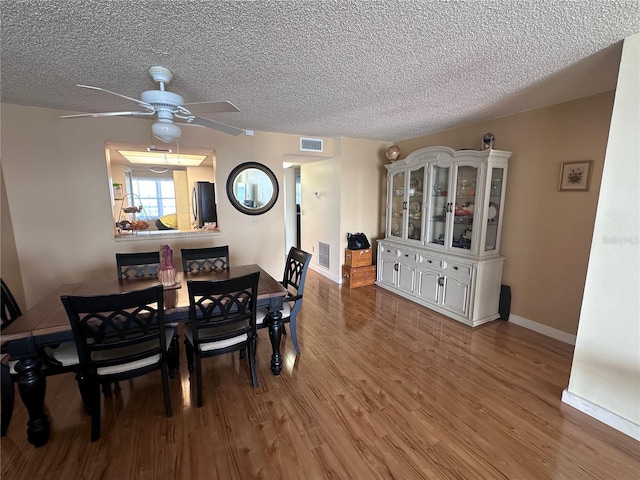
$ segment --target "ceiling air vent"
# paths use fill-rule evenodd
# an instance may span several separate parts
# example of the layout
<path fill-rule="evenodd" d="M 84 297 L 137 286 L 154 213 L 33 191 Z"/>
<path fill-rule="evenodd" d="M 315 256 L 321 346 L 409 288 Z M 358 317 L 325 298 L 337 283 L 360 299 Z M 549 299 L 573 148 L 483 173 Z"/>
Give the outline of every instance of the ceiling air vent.
<path fill-rule="evenodd" d="M 301 136 L 300 141 L 300 151 L 313 152 L 323 152 L 323 139 L 302 138 Z"/>

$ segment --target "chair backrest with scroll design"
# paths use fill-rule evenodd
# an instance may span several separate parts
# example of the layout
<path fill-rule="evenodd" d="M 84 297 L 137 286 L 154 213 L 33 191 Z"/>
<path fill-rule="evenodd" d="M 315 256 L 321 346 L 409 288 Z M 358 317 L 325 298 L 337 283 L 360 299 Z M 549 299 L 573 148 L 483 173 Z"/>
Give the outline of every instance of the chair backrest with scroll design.
<path fill-rule="evenodd" d="M 116 253 L 116 260 L 117 264 L 118 278 L 125 279 L 133 277 L 156 276 L 160 263 L 160 255 L 158 250 L 154 252 L 126 253 Z"/>
<path fill-rule="evenodd" d="M 181 249 L 183 272 L 224 269 L 229 267 L 229 246 L 221 246 L 201 248 Z"/>
<path fill-rule="evenodd" d="M 286 261 L 282 283 L 289 291 L 291 295 L 302 297 L 303 294 L 305 281 L 308 268 L 312 255 L 295 247 L 291 247 Z"/>

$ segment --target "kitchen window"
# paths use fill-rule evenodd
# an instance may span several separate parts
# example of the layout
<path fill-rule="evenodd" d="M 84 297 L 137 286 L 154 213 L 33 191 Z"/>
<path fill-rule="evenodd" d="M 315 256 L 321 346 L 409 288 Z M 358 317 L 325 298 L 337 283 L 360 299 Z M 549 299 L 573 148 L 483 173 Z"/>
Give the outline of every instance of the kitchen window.
<path fill-rule="evenodd" d="M 139 171 L 134 170 L 126 173 L 128 191 L 134 192 L 135 203 L 140 202 L 144 208 L 138 216 L 140 220 L 154 220 L 165 215 L 176 213 L 176 204 L 174 183 L 171 171 L 157 174 L 151 172 Z"/>

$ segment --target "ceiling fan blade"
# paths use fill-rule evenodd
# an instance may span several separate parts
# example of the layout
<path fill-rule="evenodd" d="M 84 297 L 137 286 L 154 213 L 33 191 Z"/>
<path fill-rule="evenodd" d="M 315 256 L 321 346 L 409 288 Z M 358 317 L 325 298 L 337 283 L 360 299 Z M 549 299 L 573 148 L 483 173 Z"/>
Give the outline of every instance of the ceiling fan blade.
<path fill-rule="evenodd" d="M 89 113 L 66 115 L 59 117 L 62 118 L 70 118 L 93 117 L 98 117 L 121 116 L 144 117 L 152 116 L 156 113 L 152 112 L 123 111 L 125 112 L 111 112 L 93 113 Z"/>
<path fill-rule="evenodd" d="M 187 103 L 182 106 L 188 109 L 191 113 L 196 115 L 204 113 L 213 113 L 234 112 L 238 112 L 240 111 L 237 106 L 230 102 L 226 101 L 219 102 L 199 102 Z"/>
<path fill-rule="evenodd" d="M 176 124 L 181 125 L 194 125 L 201 126 L 217 130 L 228 134 L 235 135 L 239 135 L 245 132 L 245 130 L 222 123 L 208 119 L 200 117 L 193 117 L 193 120 L 182 122 L 175 122 Z"/>
<path fill-rule="evenodd" d="M 108 90 L 99 87 L 91 86 L 87 85 L 77 84 L 78 87 L 90 89 L 100 91 L 114 95 L 136 103 L 144 108 L 148 109 L 151 111 L 155 111 L 155 107 L 148 103 L 141 100 L 130 97 Z"/>

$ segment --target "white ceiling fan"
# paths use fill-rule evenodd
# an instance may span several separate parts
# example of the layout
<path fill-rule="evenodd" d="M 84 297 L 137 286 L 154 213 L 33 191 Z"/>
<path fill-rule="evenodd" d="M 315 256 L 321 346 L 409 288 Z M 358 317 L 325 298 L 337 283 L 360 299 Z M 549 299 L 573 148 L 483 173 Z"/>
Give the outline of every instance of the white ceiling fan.
<path fill-rule="evenodd" d="M 61 116 L 64 118 L 95 117 L 113 116 L 148 117 L 156 115 L 157 119 L 152 125 L 151 129 L 153 136 L 166 143 L 170 143 L 179 139 L 181 132 L 179 125 L 195 125 L 209 128 L 233 135 L 244 133 L 242 129 L 202 117 L 195 116 L 189 108 L 203 112 L 217 113 L 222 112 L 239 112 L 238 108 L 230 102 L 206 102 L 184 103 L 184 99 L 179 95 L 165 90 L 165 85 L 169 83 L 173 76 L 170 70 L 161 66 L 151 66 L 148 73 L 159 86 L 158 90 L 150 90 L 142 92 L 141 99 L 136 99 L 98 87 L 78 84 L 79 87 L 101 91 L 120 97 L 138 104 L 145 111 L 128 111 L 78 114 Z"/>

